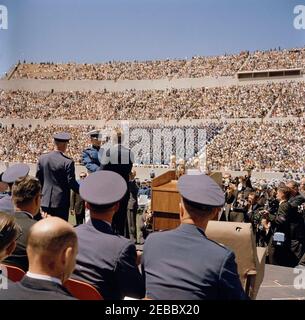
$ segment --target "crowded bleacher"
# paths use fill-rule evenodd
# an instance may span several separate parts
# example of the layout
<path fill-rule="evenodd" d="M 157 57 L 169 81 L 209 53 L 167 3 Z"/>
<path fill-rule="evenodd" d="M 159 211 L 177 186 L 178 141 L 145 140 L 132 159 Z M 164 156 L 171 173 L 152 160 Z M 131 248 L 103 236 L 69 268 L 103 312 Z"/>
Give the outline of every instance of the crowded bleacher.
<path fill-rule="evenodd" d="M 0 118 L 37 119 L 98 120 L 104 119 L 109 120 L 151 120 L 160 119 L 166 120 L 197 119 L 246 118 L 262 118 L 272 111 L 272 116 L 286 116 L 290 115 L 300 117 L 304 116 L 304 82 L 292 82 L 286 83 L 274 83 L 220 87 L 191 89 L 145 90 L 128 90 L 121 92 L 41 92 L 19 91 L 0 91 Z"/>
<path fill-rule="evenodd" d="M 82 80 L 129 80 L 152 79 L 177 78 L 194 78 L 211 76 L 215 77 L 226 76 L 233 76 L 239 71 L 248 71 L 288 69 L 305 68 L 305 48 L 283 49 L 278 48 L 267 51 L 257 51 L 253 53 L 247 52 L 242 52 L 238 54 L 209 57 L 194 56 L 189 60 L 171 60 L 122 62 L 112 61 L 102 64 L 53 63 L 47 62 L 38 64 L 36 63 L 20 63 L 13 75 L 12 79 L 17 79 Z"/>

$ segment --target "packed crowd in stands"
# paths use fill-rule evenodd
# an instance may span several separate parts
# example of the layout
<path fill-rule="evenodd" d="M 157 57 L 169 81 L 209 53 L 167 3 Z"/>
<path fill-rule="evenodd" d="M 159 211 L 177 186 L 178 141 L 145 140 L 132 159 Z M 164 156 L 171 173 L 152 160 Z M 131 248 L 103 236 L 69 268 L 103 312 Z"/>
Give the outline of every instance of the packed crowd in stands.
<path fill-rule="evenodd" d="M 294 82 L 286 83 L 286 86 L 282 88 L 282 91 L 277 100 L 275 104 L 275 108 L 273 109 L 272 116 L 275 117 L 286 117 L 290 116 L 297 117 L 305 117 L 305 82 L 299 82 L 298 84 Z"/>
<path fill-rule="evenodd" d="M 55 80 L 59 79 L 70 80 L 131 80 L 148 79 L 179 78 L 189 78 L 211 76 L 232 76 L 238 71 L 247 57 L 247 53 L 242 53 L 237 55 L 227 55 L 211 57 L 194 57 L 190 60 L 172 60 L 135 62 L 110 62 L 103 64 L 77 64 L 73 63 L 61 64 L 48 63 L 34 64 L 23 63 L 19 65 L 18 69 L 14 72 L 13 78 L 20 79 L 32 78 L 37 79 L 48 79 Z"/>
<path fill-rule="evenodd" d="M 111 62 L 100 64 L 53 63 L 42 63 L 38 64 L 26 63 L 20 64 L 13 75 L 13 79 L 23 79 L 78 80 L 132 80 L 147 79 L 180 78 L 191 78 L 212 76 L 216 77 L 223 76 L 233 76 L 239 71 L 261 70 L 274 69 L 284 69 L 305 68 L 305 48 L 300 49 L 292 49 L 261 51 L 257 51 L 253 53 L 245 52 L 233 55 L 211 56 L 210 57 L 196 56 L 189 60 L 161 60 L 155 61 Z"/>
<path fill-rule="evenodd" d="M 182 157 L 191 157 L 199 151 L 201 144 L 200 139 L 210 141 L 223 127 L 222 123 L 212 123 L 207 125 L 201 124 L 194 126 L 183 126 L 143 125 L 131 126 L 129 129 L 129 142 L 130 148 L 135 149 L 137 145 L 141 151 L 139 151 L 138 164 L 148 164 L 152 163 L 155 155 L 160 154 L 159 164 L 168 164 L 170 155 L 175 152 Z M 0 156 L 3 161 L 36 163 L 38 157 L 43 153 L 50 151 L 53 147 L 52 136 L 55 132 L 66 131 L 71 132 L 72 138 L 67 153 L 76 163 L 80 163 L 81 153 L 90 143 L 87 133 L 95 128 L 94 126 L 76 125 L 50 125 L 45 127 L 37 126 L 36 128 L 26 127 L 5 127 L 0 128 L 0 133 L 2 137 L 0 145 Z M 159 130 L 161 143 L 153 143 L 153 137 L 158 132 L 155 130 Z M 103 132 L 107 135 L 111 131 L 111 127 L 105 127 Z M 170 134 L 174 137 L 170 140 L 168 139 Z M 183 149 L 187 143 L 186 150 Z M 142 152 L 147 149 L 147 153 Z"/>
<path fill-rule="evenodd" d="M 255 123 L 247 122 L 236 122 L 227 125 L 226 129 L 216 136 L 207 149 L 207 153 L 208 165 L 210 169 L 220 169 L 243 170 L 247 168 L 253 168 L 257 170 L 284 171 L 287 169 L 295 171 L 305 172 L 305 119 L 300 119 L 296 121 L 274 122 Z"/>
<path fill-rule="evenodd" d="M 196 119 L 249 118 L 260 118 L 266 116 L 273 106 L 276 107 L 273 113 L 274 116 L 284 116 L 289 115 L 304 116 L 304 82 L 290 82 L 288 83 L 271 83 L 256 85 L 247 85 L 209 88 L 185 89 L 150 90 L 142 91 L 130 90 L 119 92 L 53 92 L 5 91 L 0 92 L 0 118 L 39 119 L 98 120 L 102 119 L 109 120 L 153 120 L 160 119 L 165 120 Z"/>
<path fill-rule="evenodd" d="M 210 142 L 224 127 L 224 123 L 220 122 L 219 123 L 201 124 L 194 126 L 177 126 L 155 125 L 139 125 L 130 127 L 129 133 L 130 143 L 129 145 L 132 149 L 138 159 L 138 164 L 169 164 L 171 155 L 175 154 L 177 159 L 188 159 L 195 156 L 200 150 L 204 148 L 205 143 Z"/>
<path fill-rule="evenodd" d="M 304 69 L 305 67 L 305 48 L 301 49 L 291 49 L 277 50 L 261 51 L 257 51 L 250 55 L 243 66 L 240 71 L 257 71 L 277 69 L 293 69 L 297 68 Z"/>
<path fill-rule="evenodd" d="M 78 163 L 80 162 L 81 154 L 82 150 L 88 145 L 88 137 L 86 133 L 95 128 L 92 126 L 69 126 L 71 125 L 55 126 L 51 125 L 46 127 L 41 127 L 39 126 L 35 128 L 23 127 L 4 127 L 0 128 L 1 141 L 0 142 L 0 156 L 2 161 L 17 162 L 36 163 L 39 156 L 43 153 L 53 150 L 53 141 L 52 137 L 55 132 L 66 131 L 70 132 L 73 138 L 71 141 L 67 154 L 71 157 Z"/>
<path fill-rule="evenodd" d="M 168 164 L 171 153 L 177 153 L 177 159 L 182 158 L 187 160 L 201 152 L 203 144 L 202 139 L 207 138 L 207 164 L 209 169 L 238 170 L 236 171 L 252 168 L 256 170 L 275 171 L 283 172 L 287 169 L 297 172 L 305 172 L 305 149 L 304 145 L 305 135 L 305 123 L 303 118 L 297 121 L 271 122 L 236 122 L 227 124 L 220 122 L 190 126 L 138 125 L 129 126 L 129 144 L 136 154 L 138 164 Z M 68 154 L 76 163 L 80 163 L 81 152 L 88 146 L 89 142 L 86 133 L 95 128 L 93 126 L 69 125 L 52 125 L 45 127 L 30 128 L 22 127 L 1 127 L 0 132 L 2 136 L 0 150 L 2 161 L 21 161 L 35 163 L 39 155 L 52 149 L 52 134 L 63 130 L 71 132 L 73 138 L 70 143 Z M 110 128 L 105 128 L 105 132 L 109 132 Z M 172 138 L 168 139 L 171 134 Z"/>

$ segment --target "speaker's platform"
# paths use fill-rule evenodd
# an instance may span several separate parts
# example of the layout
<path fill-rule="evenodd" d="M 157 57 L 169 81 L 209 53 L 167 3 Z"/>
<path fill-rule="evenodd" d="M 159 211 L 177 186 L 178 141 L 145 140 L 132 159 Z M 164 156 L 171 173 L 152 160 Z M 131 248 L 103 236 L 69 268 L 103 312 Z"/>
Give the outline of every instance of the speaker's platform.
<path fill-rule="evenodd" d="M 294 273 L 294 269 L 285 267 L 277 266 L 266 264 L 265 267 L 265 273 L 263 282 L 259 290 L 256 300 L 305 300 L 305 289 L 297 289 L 294 285 L 295 279 L 298 277 L 297 283 L 300 283 L 300 273 Z M 303 287 L 305 287 L 305 267 L 303 267 L 303 283 Z"/>

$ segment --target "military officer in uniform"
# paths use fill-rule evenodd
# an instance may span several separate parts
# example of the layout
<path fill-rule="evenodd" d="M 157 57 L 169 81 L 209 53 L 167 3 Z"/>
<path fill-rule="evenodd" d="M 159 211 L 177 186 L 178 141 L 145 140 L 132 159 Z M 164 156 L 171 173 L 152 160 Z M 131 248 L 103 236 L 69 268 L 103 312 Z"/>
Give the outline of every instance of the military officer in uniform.
<path fill-rule="evenodd" d="M 82 164 L 85 166 L 89 173 L 95 172 L 95 171 L 99 170 L 100 166 L 99 155 L 102 152 L 101 147 L 102 140 L 101 139 L 101 134 L 99 130 L 93 130 L 88 133 L 90 137 L 92 146 L 85 149 L 82 153 Z"/>
<path fill-rule="evenodd" d="M 178 228 L 169 231 L 152 233 L 146 240 L 144 245 L 142 261 L 143 272 L 145 272 L 146 296 L 151 299 L 202 300 L 238 300 L 247 298 L 242 287 L 237 270 L 234 253 L 229 249 L 207 238 L 205 234 L 205 229 L 209 220 L 216 220 L 225 202 L 224 192 L 209 176 L 202 174 L 200 175 L 182 175 L 178 181 L 178 189 L 181 196 L 180 213 L 181 224 Z"/>
<path fill-rule="evenodd" d="M 14 208 L 12 200 L 11 190 L 14 183 L 18 178 L 21 178 L 27 176 L 30 170 L 29 166 L 25 164 L 21 163 L 20 164 L 16 164 L 9 167 L 2 175 L 2 176 L 1 180 L 8 185 L 9 191 L 9 192 L 0 199 L 0 211 L 12 214 L 14 213 Z"/>
<path fill-rule="evenodd" d="M 77 193 L 79 193 L 79 185 L 75 177 L 75 166 L 73 160 L 65 155 L 69 141 L 72 136 L 68 133 L 56 133 L 54 137 L 55 150 L 40 156 L 38 163 L 36 177 L 39 179 L 42 186 L 42 195 L 41 206 L 43 211 L 49 215 L 56 216 L 68 221 L 70 202 L 70 191 L 71 189 Z"/>
<path fill-rule="evenodd" d="M 76 260 L 76 266 L 72 278 L 87 282 L 96 287 L 103 296 L 105 300 L 115 300 L 122 299 L 126 296 L 137 298 L 143 298 L 145 290 L 143 278 L 138 268 L 139 260 L 135 245 L 129 240 L 122 236 L 115 234 L 111 226 L 113 216 L 118 209 L 120 201 L 127 192 L 127 185 L 125 180 L 117 173 L 108 171 L 98 171 L 88 176 L 80 185 L 80 197 L 86 201 L 86 205 L 90 212 L 90 220 L 85 224 L 81 225 L 75 228 L 78 239 L 78 254 Z"/>

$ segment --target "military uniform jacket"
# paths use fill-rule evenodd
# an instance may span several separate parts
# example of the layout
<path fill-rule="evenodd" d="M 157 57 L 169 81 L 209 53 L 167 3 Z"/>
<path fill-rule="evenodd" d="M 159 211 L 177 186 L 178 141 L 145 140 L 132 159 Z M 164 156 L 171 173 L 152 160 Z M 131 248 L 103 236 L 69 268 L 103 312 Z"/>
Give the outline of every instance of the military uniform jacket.
<path fill-rule="evenodd" d="M 142 269 L 145 274 L 146 294 L 147 298 L 166 300 L 166 299 L 185 300 L 238 300 L 247 298 L 242 287 L 237 270 L 234 253 L 228 249 L 208 239 L 205 235 L 203 230 L 193 225 L 183 223 L 176 229 L 169 231 L 152 233 L 146 240 L 144 245 L 142 261 Z"/>
<path fill-rule="evenodd" d="M 9 214 L 13 214 L 14 212 L 14 208 L 12 200 L 12 196 L 9 194 L 5 194 L 0 200 L 0 211 Z"/>
<path fill-rule="evenodd" d="M 53 151 L 49 153 L 42 155 L 39 159 L 36 176 L 39 179 L 42 186 L 42 199 L 41 206 L 49 208 L 69 208 L 70 204 L 70 191 L 71 189 L 78 193 L 79 193 L 79 185 L 76 180 L 75 175 L 75 168 L 74 161 L 59 151 Z"/>
<path fill-rule="evenodd" d="M 87 282 L 95 286 L 102 295 L 105 300 L 117 300 L 122 299 L 126 296 L 137 298 L 144 297 L 145 290 L 143 278 L 136 264 L 136 249 L 133 243 L 129 240 L 121 236 L 114 234 L 110 225 L 105 222 L 98 220 L 89 220 L 87 224 L 80 225 L 75 229 L 77 234 L 79 247 L 76 262 L 76 266 L 72 278 Z"/>
<path fill-rule="evenodd" d="M 100 166 L 99 156 L 99 152 L 102 152 L 103 150 L 104 149 L 99 149 L 92 146 L 93 147 L 86 148 L 82 153 L 82 163 L 86 168 L 91 173 L 99 170 Z"/>

